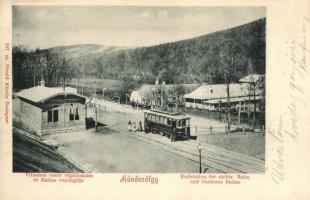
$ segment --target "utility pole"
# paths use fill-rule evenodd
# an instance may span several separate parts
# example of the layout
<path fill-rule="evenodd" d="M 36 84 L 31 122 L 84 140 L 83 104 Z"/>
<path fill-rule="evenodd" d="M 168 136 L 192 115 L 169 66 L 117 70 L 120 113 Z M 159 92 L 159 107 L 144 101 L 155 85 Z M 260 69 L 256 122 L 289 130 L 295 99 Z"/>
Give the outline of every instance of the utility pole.
<path fill-rule="evenodd" d="M 164 96 L 163 98 L 164 92 L 165 81 L 162 81 L 161 88 L 161 106 L 162 108 L 164 104 L 163 100 L 164 102 Z"/>
<path fill-rule="evenodd" d="M 83 95 L 83 82 L 82 84 L 82 97 Z"/>
<path fill-rule="evenodd" d="M 199 143 L 197 147 L 199 151 L 199 173 L 202 173 L 202 166 L 201 157 L 201 153 L 202 147 L 200 143 Z"/>
<path fill-rule="evenodd" d="M 199 149 L 199 153 L 200 163 L 199 161 L 200 165 L 200 169 L 199 167 L 200 170 L 200 173 L 202 173 L 202 169 L 201 158 L 201 148 Z"/>
<path fill-rule="evenodd" d="M 152 89 L 152 96 L 151 109 L 154 109 L 155 99 L 154 101 L 155 96 L 154 98 L 155 94 L 154 95 L 155 91 L 155 85 Z"/>
<path fill-rule="evenodd" d="M 253 118 L 253 128 L 255 131 L 255 122 L 256 118 L 255 120 L 256 116 L 256 92 L 255 94 L 256 87 L 256 83 L 254 80 L 253 84 L 253 88 L 254 86 L 253 91 L 253 101 L 254 105 Z"/>
<path fill-rule="evenodd" d="M 93 83 L 95 83 L 94 86 L 94 96 L 96 96 L 96 81 Z"/>
<path fill-rule="evenodd" d="M 125 100 L 126 107 L 127 105 L 127 97 L 130 97 L 129 94 L 126 93 L 125 98 L 126 102 Z"/>
<path fill-rule="evenodd" d="M 98 112 L 96 104 L 95 104 L 94 108 L 95 106 L 95 116 L 96 114 L 95 119 L 95 128 L 97 132 L 98 121 L 97 123 L 97 112 Z"/>
<path fill-rule="evenodd" d="M 102 95 L 104 100 L 105 95 L 105 92 L 106 88 L 103 88 L 102 90 L 103 94 Z"/>
<path fill-rule="evenodd" d="M 36 84 L 36 78 L 34 73 L 34 87 L 36 86 L 35 82 Z"/>
<path fill-rule="evenodd" d="M 231 123 L 230 108 L 230 95 L 229 82 L 227 82 L 227 107 L 228 123 L 227 122 L 228 127 L 227 134 L 230 134 L 230 128 L 231 124 L 229 123 Z"/>
<path fill-rule="evenodd" d="M 240 127 L 240 125 L 241 121 L 240 123 L 241 119 L 240 120 L 241 116 L 241 100 L 239 101 L 238 112 L 238 130 Z"/>

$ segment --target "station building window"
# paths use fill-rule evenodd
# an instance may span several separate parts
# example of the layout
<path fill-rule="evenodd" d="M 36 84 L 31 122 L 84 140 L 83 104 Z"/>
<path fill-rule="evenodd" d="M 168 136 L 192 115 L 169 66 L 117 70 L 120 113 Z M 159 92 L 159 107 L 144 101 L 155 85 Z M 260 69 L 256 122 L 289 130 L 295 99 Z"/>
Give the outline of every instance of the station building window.
<path fill-rule="evenodd" d="M 74 115 L 73 110 L 74 109 L 70 108 L 69 113 L 69 120 L 72 121 L 74 120 Z"/>
<path fill-rule="evenodd" d="M 79 110 L 80 109 L 76 108 L 75 116 L 75 120 L 79 120 L 80 119 L 79 114 Z"/>
<path fill-rule="evenodd" d="M 52 110 L 48 110 L 48 122 L 52 122 Z"/>
<path fill-rule="evenodd" d="M 53 122 L 58 122 L 59 117 L 58 114 L 58 110 L 53 110 Z"/>
<path fill-rule="evenodd" d="M 58 122 L 59 120 L 59 111 L 57 110 L 48 110 L 48 122 Z"/>
<path fill-rule="evenodd" d="M 73 109 L 75 108 L 70 108 L 69 113 L 69 120 L 71 121 L 75 120 L 79 120 L 80 118 L 79 113 L 79 109 L 77 108 Z"/>

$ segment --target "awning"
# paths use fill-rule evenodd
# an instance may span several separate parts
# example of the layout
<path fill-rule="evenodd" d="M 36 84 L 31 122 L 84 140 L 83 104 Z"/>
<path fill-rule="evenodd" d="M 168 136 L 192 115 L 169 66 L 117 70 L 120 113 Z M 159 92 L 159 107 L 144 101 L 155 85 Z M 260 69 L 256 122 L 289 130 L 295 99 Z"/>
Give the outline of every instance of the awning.
<path fill-rule="evenodd" d="M 224 98 L 220 99 L 213 99 L 201 101 L 205 104 L 212 104 L 227 103 L 227 98 Z M 243 101 L 254 100 L 254 96 L 247 96 L 243 97 L 236 97 L 230 98 L 230 102 L 236 102 Z M 255 100 L 259 100 L 263 99 L 263 96 L 255 96 Z"/>

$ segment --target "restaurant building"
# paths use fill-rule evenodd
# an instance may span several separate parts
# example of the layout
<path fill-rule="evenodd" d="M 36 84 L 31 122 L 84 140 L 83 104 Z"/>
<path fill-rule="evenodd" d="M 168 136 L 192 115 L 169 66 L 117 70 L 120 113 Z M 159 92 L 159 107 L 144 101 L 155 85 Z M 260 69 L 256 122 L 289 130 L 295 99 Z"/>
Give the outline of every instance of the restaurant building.
<path fill-rule="evenodd" d="M 254 75 L 250 75 L 241 79 L 240 78 L 240 83 L 229 83 L 229 92 L 230 96 L 229 100 L 231 109 L 236 110 L 240 110 L 240 112 L 253 112 L 255 107 L 256 112 L 264 111 L 264 104 L 260 103 L 264 100 L 264 93 L 262 88 L 258 86 L 258 81 L 260 77 L 264 78 L 264 75 Z M 208 110 L 213 111 L 222 111 L 227 109 L 228 100 L 227 97 L 227 89 L 228 89 L 226 84 L 211 84 L 207 85 L 203 85 L 198 88 L 190 93 L 184 95 L 185 101 L 185 106 L 189 108 L 195 108 Z"/>

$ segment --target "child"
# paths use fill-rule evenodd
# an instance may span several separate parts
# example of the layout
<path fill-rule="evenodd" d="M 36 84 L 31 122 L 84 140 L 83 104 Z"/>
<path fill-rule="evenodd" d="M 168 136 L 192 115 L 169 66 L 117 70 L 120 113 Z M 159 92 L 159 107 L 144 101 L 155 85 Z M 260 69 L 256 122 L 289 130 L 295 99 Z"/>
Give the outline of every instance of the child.
<path fill-rule="evenodd" d="M 132 131 L 136 132 L 136 123 L 137 122 L 133 121 L 132 126 Z"/>

